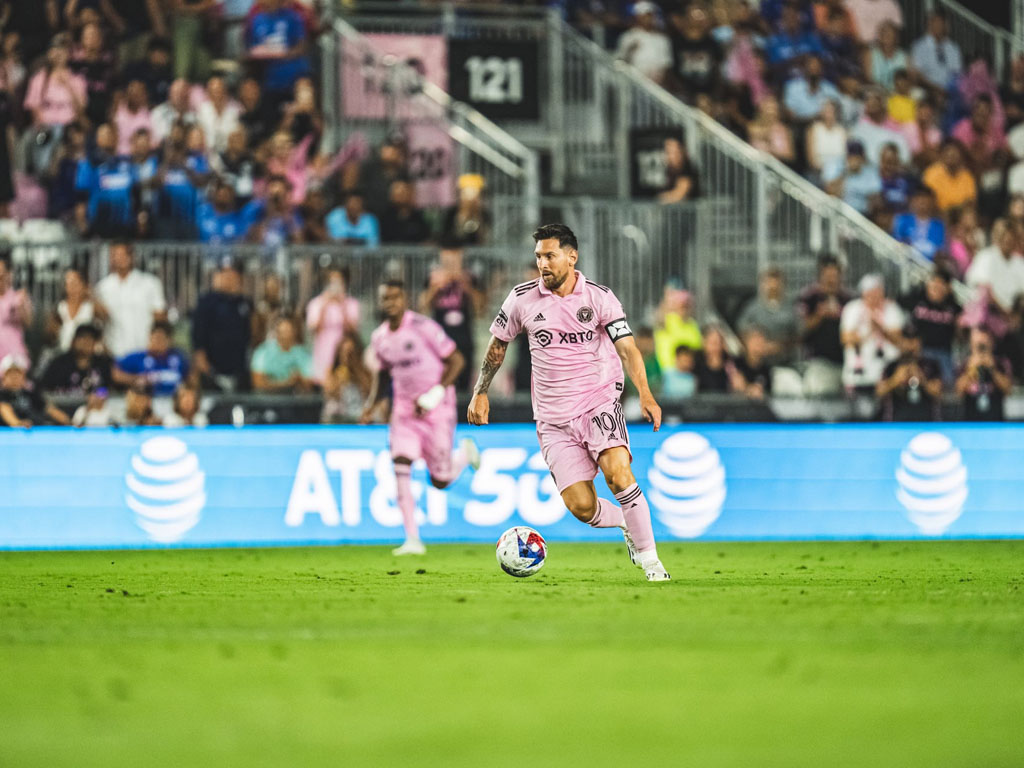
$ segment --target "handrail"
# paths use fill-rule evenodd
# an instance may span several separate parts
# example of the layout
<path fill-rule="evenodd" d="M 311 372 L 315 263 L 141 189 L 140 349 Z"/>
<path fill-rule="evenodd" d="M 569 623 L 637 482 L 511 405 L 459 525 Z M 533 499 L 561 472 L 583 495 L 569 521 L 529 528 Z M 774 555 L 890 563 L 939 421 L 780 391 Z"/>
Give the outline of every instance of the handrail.
<path fill-rule="evenodd" d="M 414 79 L 423 94 L 443 110 L 456 113 L 482 131 L 501 148 L 520 159 L 527 164 L 535 161 L 535 153 L 506 131 L 471 106 L 453 99 L 448 93 L 422 76 L 410 67 L 400 63 L 410 77 Z M 354 27 L 342 18 L 335 18 L 334 23 L 334 30 L 349 41 L 372 50 L 376 50 L 372 43 Z M 449 132 L 453 139 L 465 144 L 467 133 Z M 493 157 L 486 158 L 494 163 Z M 526 173 L 518 168 L 519 174 Z M 476 146 L 469 149 L 477 150 Z"/>
<path fill-rule="evenodd" d="M 632 66 L 616 58 L 592 41 L 580 35 L 566 23 L 560 20 L 562 32 L 574 44 L 586 48 L 592 56 L 613 68 L 685 122 L 698 125 L 718 142 L 725 145 L 750 168 L 765 169 L 789 186 L 790 190 L 806 200 L 817 210 L 825 210 L 846 220 L 871 242 L 886 259 L 901 266 L 907 265 L 916 272 L 927 273 L 930 263 L 910 247 L 893 239 L 879 227 L 843 201 L 825 193 L 774 157 L 742 140 L 708 115 L 685 104 L 662 87 L 647 78 Z"/>

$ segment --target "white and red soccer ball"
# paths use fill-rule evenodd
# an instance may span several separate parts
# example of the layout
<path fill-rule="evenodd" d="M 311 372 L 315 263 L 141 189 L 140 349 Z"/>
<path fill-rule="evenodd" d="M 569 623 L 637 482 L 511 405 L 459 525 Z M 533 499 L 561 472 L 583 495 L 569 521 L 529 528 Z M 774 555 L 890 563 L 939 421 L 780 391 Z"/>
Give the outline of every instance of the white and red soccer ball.
<path fill-rule="evenodd" d="M 538 572 L 543 566 L 546 559 L 547 549 L 546 543 L 540 533 L 528 526 L 515 526 L 505 531 L 499 538 L 496 548 L 496 558 L 502 570 L 515 577 L 528 577 Z"/>

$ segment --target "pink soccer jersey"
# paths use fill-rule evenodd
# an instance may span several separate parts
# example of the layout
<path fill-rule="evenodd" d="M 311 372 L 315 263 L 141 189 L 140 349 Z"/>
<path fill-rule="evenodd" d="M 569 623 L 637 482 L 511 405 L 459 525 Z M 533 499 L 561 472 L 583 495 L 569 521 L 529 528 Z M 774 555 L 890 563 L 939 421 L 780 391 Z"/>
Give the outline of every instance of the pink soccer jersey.
<path fill-rule="evenodd" d="M 532 363 L 531 391 L 535 419 L 540 422 L 564 424 L 581 414 L 619 400 L 623 384 L 623 370 L 614 345 L 615 340 L 631 335 L 621 304 L 610 289 L 587 280 L 582 273 L 576 272 L 576 284 L 571 294 L 562 298 L 548 290 L 540 279 L 518 285 L 511 291 L 490 328 L 493 336 L 507 342 L 523 331 L 528 334 Z"/>
<path fill-rule="evenodd" d="M 393 390 L 392 415 L 412 413 L 415 409 L 415 400 L 429 389 L 439 383 L 444 369 L 444 360 L 456 350 L 456 344 L 434 320 L 411 311 L 406 311 L 397 330 L 392 331 L 387 321 L 379 326 L 371 335 L 370 348 L 382 367 L 390 373 Z M 454 387 L 448 387 L 445 400 L 454 403 Z"/>

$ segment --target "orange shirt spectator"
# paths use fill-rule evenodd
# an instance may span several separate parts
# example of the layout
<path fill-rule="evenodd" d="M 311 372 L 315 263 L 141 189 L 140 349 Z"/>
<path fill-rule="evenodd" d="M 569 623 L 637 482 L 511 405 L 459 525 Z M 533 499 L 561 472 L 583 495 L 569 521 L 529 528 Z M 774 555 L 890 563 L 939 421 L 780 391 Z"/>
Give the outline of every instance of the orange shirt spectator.
<path fill-rule="evenodd" d="M 953 140 L 947 140 L 942 147 L 939 160 L 928 167 L 925 171 L 922 178 L 923 183 L 935 193 L 937 205 L 941 212 L 945 212 L 953 208 L 972 202 L 977 199 L 977 189 L 974 177 L 964 164 L 962 150 L 959 143 Z"/>

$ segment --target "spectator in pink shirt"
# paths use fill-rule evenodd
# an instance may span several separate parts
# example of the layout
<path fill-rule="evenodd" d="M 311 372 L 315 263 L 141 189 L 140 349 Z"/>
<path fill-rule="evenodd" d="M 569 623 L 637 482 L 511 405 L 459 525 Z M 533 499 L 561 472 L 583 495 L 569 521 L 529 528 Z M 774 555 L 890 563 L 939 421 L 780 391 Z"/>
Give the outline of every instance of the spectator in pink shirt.
<path fill-rule="evenodd" d="M 964 145 L 976 170 L 981 170 L 987 168 L 994 155 L 1007 148 L 1006 136 L 993 113 L 993 102 L 989 95 L 984 93 L 977 96 L 973 102 L 970 116 L 962 119 L 953 127 L 952 136 Z"/>
<path fill-rule="evenodd" d="M 898 28 L 903 28 L 903 15 L 899 4 L 894 0 L 845 0 L 845 7 L 853 21 L 855 31 L 860 42 L 870 45 L 877 39 L 879 25 L 889 22 Z"/>
<path fill-rule="evenodd" d="M 32 115 L 32 125 L 28 132 L 32 150 L 32 166 L 34 170 L 48 169 L 50 156 L 58 144 L 65 126 L 83 115 L 87 104 L 87 86 L 85 78 L 72 72 L 68 65 L 70 51 L 67 36 L 57 34 L 49 48 L 45 65 L 33 75 L 29 82 L 24 103 L 25 108 Z"/>
<path fill-rule="evenodd" d="M 118 131 L 119 140 L 118 145 L 118 154 L 130 155 L 132 139 L 140 129 L 144 129 L 151 133 L 152 129 L 151 113 L 148 102 L 148 94 L 144 83 L 140 80 L 132 80 L 128 84 L 115 109 L 113 121 Z"/>
<path fill-rule="evenodd" d="M 32 303 L 24 289 L 15 290 L 12 285 L 11 262 L 8 254 L 0 253 L 0 359 L 10 355 L 28 359 L 24 338 L 24 329 L 31 324 L 33 315 Z"/>
<path fill-rule="evenodd" d="M 915 165 L 919 168 L 925 168 L 937 159 L 939 150 L 943 140 L 943 135 L 936 122 L 936 112 L 934 104 L 930 99 L 922 99 L 917 104 L 914 122 L 905 124 L 902 127 L 908 148 L 912 154 Z"/>
<path fill-rule="evenodd" d="M 348 268 L 335 266 L 327 269 L 325 289 L 308 303 L 305 322 L 313 338 L 313 366 L 312 381 L 322 385 L 330 372 L 340 343 L 346 335 L 359 335 L 360 308 L 358 300 L 348 294 L 349 272 Z"/>

